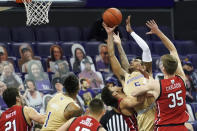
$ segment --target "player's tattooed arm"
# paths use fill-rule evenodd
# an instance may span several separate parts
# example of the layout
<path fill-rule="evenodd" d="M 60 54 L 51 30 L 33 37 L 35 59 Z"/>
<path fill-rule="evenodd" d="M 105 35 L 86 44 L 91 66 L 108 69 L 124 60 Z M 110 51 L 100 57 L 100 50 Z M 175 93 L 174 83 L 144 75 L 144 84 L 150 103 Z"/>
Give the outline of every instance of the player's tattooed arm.
<path fill-rule="evenodd" d="M 113 34 L 113 38 L 114 42 L 116 45 L 117 46 L 120 58 L 122 68 L 126 71 L 128 72 L 129 67 L 130 65 L 126 55 L 122 46 L 121 41 L 119 34 L 119 31 L 117 35 L 114 33 Z"/>
<path fill-rule="evenodd" d="M 170 54 L 174 56 L 177 60 L 178 61 L 178 65 L 177 69 L 176 74 L 180 76 L 185 80 L 186 78 L 184 72 L 182 68 L 182 65 L 179 57 L 178 54 L 177 50 L 173 43 L 166 37 L 158 27 L 158 26 L 154 20 L 149 20 L 151 21 L 147 21 L 146 25 L 151 29 L 151 31 L 146 33 L 149 34 L 154 34 L 158 36 L 161 40 L 167 49 L 169 50 Z"/>
<path fill-rule="evenodd" d="M 77 103 L 72 102 L 69 104 L 68 105 L 65 109 L 64 112 L 64 118 L 67 120 L 71 119 L 72 117 L 76 117 L 81 116 L 83 112 L 79 105 L 75 104 Z"/>
<path fill-rule="evenodd" d="M 108 26 L 104 23 L 103 22 L 103 27 L 104 27 L 108 35 L 107 43 L 109 58 L 110 58 L 110 62 L 113 72 L 118 78 L 121 82 L 122 83 L 123 83 L 122 76 L 124 76 L 126 72 L 124 71 L 126 70 L 123 70 L 120 64 L 115 55 L 114 50 L 113 36 L 113 32 L 116 26 L 111 28 L 110 27 L 106 27 Z"/>

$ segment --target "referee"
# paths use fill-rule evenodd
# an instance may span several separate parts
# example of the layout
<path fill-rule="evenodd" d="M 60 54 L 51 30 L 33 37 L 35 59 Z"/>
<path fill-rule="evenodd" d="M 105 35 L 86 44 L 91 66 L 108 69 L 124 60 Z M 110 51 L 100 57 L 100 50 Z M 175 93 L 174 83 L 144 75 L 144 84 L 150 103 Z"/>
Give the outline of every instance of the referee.
<path fill-rule="evenodd" d="M 118 112 L 116 109 L 112 109 L 111 111 L 106 112 L 104 116 L 101 118 L 100 122 L 104 128 L 108 131 L 130 131 L 130 130 L 126 122 L 121 114 L 119 113 Z"/>

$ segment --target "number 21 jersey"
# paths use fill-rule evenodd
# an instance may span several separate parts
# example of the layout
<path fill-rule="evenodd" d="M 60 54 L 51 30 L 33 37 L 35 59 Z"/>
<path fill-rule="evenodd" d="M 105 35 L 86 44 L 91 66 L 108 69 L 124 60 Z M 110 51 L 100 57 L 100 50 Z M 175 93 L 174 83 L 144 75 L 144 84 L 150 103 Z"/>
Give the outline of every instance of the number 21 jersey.
<path fill-rule="evenodd" d="M 189 120 L 187 119 L 189 118 L 188 114 L 186 110 L 186 99 L 185 101 L 186 95 L 186 89 L 185 84 L 183 80 L 180 76 L 176 76 L 168 79 L 166 79 L 160 80 L 160 95 L 156 101 L 157 110 L 155 120 L 155 124 L 158 125 L 178 124 L 184 123 Z"/>
<path fill-rule="evenodd" d="M 29 131 L 31 130 L 31 126 L 28 125 L 24 116 L 23 108 L 24 107 L 20 106 L 14 105 L 16 106 L 13 106 L 4 112 L 2 114 L 0 118 L 0 131 Z"/>

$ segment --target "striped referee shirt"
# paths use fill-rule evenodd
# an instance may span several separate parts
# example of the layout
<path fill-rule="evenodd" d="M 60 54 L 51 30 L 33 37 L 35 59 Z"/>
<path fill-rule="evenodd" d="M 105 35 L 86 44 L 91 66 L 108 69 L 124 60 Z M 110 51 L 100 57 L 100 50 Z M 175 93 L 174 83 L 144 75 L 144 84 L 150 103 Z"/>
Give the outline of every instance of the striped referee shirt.
<path fill-rule="evenodd" d="M 104 116 L 101 118 L 100 122 L 104 128 L 108 131 L 130 131 L 130 130 L 127 124 L 122 115 L 118 113 L 113 110 L 106 112 Z"/>

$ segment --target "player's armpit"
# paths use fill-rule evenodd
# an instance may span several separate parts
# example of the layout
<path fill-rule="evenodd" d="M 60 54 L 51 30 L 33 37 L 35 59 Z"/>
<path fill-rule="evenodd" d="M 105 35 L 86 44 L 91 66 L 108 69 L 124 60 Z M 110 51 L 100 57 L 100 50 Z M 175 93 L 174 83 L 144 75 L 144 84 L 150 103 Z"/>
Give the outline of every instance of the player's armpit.
<path fill-rule="evenodd" d="M 37 122 L 41 124 L 45 124 L 44 123 L 46 116 L 39 113 L 33 108 L 31 107 L 24 107 L 24 112 L 28 117 L 29 119 Z"/>
<path fill-rule="evenodd" d="M 75 104 L 77 103 L 72 102 L 69 104 L 68 105 L 65 109 L 64 112 L 64 118 L 67 120 L 71 119 L 72 117 L 76 117 L 81 116 L 83 112 L 79 105 Z"/>

